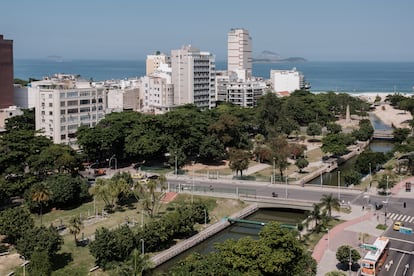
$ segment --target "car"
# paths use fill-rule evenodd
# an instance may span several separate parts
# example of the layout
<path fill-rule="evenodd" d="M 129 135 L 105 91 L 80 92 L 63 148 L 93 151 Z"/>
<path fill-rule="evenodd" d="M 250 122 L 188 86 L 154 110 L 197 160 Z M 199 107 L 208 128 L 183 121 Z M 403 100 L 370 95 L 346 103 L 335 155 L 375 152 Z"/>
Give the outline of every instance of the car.
<path fill-rule="evenodd" d="M 401 229 L 399 228 L 403 226 L 403 223 L 399 221 L 396 221 L 393 226 L 393 230 L 399 231 Z"/>

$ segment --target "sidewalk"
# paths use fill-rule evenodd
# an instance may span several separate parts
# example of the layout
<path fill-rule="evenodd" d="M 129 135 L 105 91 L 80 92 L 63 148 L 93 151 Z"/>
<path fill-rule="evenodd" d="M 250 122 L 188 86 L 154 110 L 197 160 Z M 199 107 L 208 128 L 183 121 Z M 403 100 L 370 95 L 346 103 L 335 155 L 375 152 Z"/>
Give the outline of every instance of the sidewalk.
<path fill-rule="evenodd" d="M 337 270 L 336 250 L 342 245 L 349 245 L 358 250 L 362 258 L 367 252 L 359 248 L 359 244 L 364 243 L 373 243 L 375 239 L 383 234 L 382 230 L 376 229 L 377 225 L 384 222 L 384 213 L 379 211 L 363 209 L 360 205 L 351 205 L 351 213 L 347 214 L 337 212 L 333 212 L 333 215 L 338 218 L 345 221 L 344 223 L 340 224 L 329 230 L 327 234 L 324 235 L 315 247 L 311 256 L 318 262 L 317 273 L 318 276 L 323 276 L 328 272 Z M 414 176 L 401 181 L 391 189 L 391 196 L 406 197 L 414 198 L 414 188 L 412 192 L 405 192 L 405 182 L 414 182 Z M 358 272 L 353 271 L 351 275 L 358 275 Z"/>

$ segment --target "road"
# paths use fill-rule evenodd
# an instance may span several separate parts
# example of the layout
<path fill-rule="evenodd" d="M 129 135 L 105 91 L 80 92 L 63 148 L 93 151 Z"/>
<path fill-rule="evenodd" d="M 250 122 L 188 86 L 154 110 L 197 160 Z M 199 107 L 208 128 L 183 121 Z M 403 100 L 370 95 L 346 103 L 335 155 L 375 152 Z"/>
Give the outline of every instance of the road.
<path fill-rule="evenodd" d="M 389 269 L 385 266 L 378 275 L 381 276 L 390 276 L 388 275 L 397 276 L 410 276 L 414 275 L 414 235 L 412 234 L 410 235 L 401 233 L 392 229 L 390 226 L 384 234 L 384 236 L 390 238 L 390 247 L 389 254 L 387 258 L 385 264 L 389 265 Z M 404 227 L 414 228 L 414 223 L 404 223 Z M 391 225 L 394 221 L 390 222 Z"/>
<path fill-rule="evenodd" d="M 361 192 L 344 188 L 339 191 L 336 187 L 311 187 L 307 186 L 303 187 L 295 185 L 277 184 L 273 184 L 257 182 L 231 180 L 217 180 L 199 179 L 181 178 L 168 177 L 168 182 L 170 186 L 170 190 L 180 192 L 178 191 L 191 193 L 193 190 L 197 193 L 209 193 L 209 195 L 220 194 L 230 194 L 235 195 L 238 193 L 239 195 L 272 197 L 273 192 L 279 197 L 283 198 L 313 201 L 318 203 L 323 194 L 328 194 L 332 193 L 335 196 L 339 196 L 341 201 L 346 202 L 352 202 Z"/>

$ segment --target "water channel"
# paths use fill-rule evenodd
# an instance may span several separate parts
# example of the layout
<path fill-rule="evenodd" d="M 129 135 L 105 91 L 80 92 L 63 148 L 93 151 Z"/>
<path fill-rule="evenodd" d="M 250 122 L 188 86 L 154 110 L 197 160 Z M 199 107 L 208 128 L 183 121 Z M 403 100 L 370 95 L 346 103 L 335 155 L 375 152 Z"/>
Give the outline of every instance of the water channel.
<path fill-rule="evenodd" d="M 258 238 L 258 233 L 264 227 L 259 225 L 246 224 L 242 223 L 235 223 L 222 231 L 190 249 L 161 265 L 154 270 L 155 274 L 159 273 L 166 272 L 176 263 L 180 260 L 195 252 L 202 254 L 206 254 L 214 250 L 214 245 L 229 239 L 239 239 L 243 237 L 249 236 L 253 238 Z M 277 221 L 283 224 L 297 224 L 303 221 L 306 217 L 304 211 L 289 209 L 260 209 L 260 210 L 249 216 L 245 219 L 263 222 Z"/>
<path fill-rule="evenodd" d="M 309 184 L 322 185 L 327 185 L 338 186 L 338 181 L 340 176 L 340 182 L 341 186 L 345 186 L 344 185 L 343 173 L 345 173 L 352 169 L 353 166 L 357 159 L 357 156 L 356 156 L 339 165 L 337 169 L 333 170 L 332 172 L 326 173 L 308 182 Z M 368 148 L 375 152 L 381 152 L 386 153 L 392 150 L 393 146 L 392 141 L 382 140 L 372 140 Z M 375 130 L 391 130 L 392 128 L 384 123 L 380 120 L 374 114 L 370 113 L 370 119 L 372 123 Z"/>
<path fill-rule="evenodd" d="M 214 245 L 217 243 L 223 242 L 228 239 L 239 239 L 246 236 L 250 236 L 253 238 L 258 238 L 258 234 L 263 226 L 247 224 L 242 224 L 236 223 L 192 248 L 166 262 L 158 267 L 154 270 L 155 274 L 159 273 L 166 272 L 175 264 L 189 255 L 195 252 L 202 254 L 206 254 L 214 250 Z M 304 211 L 288 209 L 260 209 L 260 210 L 249 216 L 246 219 L 264 222 L 276 221 L 287 224 L 295 224 L 299 223 L 305 219 Z M 337 170 L 324 174 L 320 177 L 316 178 L 308 183 L 322 185 L 333 185 L 337 186 L 338 182 L 338 171 L 345 172 L 351 169 L 356 160 L 357 157 L 354 157 L 339 166 Z M 370 143 L 369 147 L 372 151 L 385 153 L 391 150 L 393 146 L 392 142 L 381 140 L 374 140 Z M 374 129 L 389 130 L 391 127 L 382 123 L 377 117 L 370 113 L 371 122 L 373 123 Z M 344 183 L 343 178 L 340 183 Z"/>

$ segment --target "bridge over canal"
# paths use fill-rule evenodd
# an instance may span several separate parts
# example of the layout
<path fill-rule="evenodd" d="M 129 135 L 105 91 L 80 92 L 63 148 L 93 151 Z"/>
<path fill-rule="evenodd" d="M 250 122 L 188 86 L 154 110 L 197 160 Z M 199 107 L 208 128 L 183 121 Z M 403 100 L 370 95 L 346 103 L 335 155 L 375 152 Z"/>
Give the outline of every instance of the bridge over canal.
<path fill-rule="evenodd" d="M 373 139 L 388 140 L 393 140 L 393 130 L 374 130 L 373 137 Z"/>

